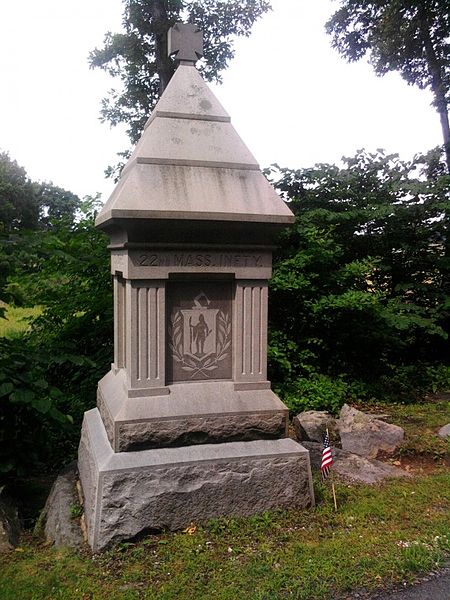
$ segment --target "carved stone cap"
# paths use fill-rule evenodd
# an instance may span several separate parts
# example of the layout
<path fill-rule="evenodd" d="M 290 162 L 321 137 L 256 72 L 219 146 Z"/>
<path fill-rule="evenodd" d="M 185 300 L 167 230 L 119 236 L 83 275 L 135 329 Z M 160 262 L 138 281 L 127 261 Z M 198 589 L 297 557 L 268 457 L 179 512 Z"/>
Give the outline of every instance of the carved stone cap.
<path fill-rule="evenodd" d="M 123 171 L 119 182 L 111 196 L 97 217 L 96 224 L 105 229 L 119 223 L 122 229 L 127 220 L 176 220 L 181 222 L 210 220 L 223 223 L 237 222 L 288 224 L 294 221 L 294 216 L 263 175 L 256 160 L 233 127 L 228 114 L 206 84 L 194 66 L 180 64 L 152 114 L 134 151 Z"/>

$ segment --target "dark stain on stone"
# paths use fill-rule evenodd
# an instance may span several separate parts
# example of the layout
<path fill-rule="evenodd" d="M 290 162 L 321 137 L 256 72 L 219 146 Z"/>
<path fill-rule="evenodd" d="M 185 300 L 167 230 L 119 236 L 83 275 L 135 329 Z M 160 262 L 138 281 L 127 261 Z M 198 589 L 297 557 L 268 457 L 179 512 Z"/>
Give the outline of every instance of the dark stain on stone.
<path fill-rule="evenodd" d="M 212 103 L 205 99 L 202 99 L 200 102 L 200 107 L 204 110 L 206 111 L 212 108 Z"/>

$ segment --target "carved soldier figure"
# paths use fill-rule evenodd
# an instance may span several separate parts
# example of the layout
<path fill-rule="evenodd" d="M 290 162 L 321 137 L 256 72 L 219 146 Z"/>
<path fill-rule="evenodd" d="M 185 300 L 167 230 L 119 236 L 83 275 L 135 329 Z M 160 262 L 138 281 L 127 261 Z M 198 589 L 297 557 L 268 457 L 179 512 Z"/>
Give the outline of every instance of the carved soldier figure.
<path fill-rule="evenodd" d="M 190 319 L 191 337 L 192 341 L 194 341 L 196 345 L 196 356 L 204 356 L 204 347 L 207 336 L 213 331 L 209 328 L 202 313 L 200 313 L 198 322 L 196 325 L 192 325 L 192 318 Z M 192 352 L 192 342 L 191 344 L 191 354 Z"/>

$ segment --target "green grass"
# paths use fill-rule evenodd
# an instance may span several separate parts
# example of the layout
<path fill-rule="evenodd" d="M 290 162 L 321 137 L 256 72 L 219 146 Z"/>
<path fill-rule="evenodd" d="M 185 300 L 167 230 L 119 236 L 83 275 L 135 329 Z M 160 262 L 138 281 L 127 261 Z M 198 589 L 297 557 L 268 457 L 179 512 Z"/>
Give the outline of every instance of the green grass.
<path fill-rule="evenodd" d="M 41 314 L 42 308 L 38 306 L 25 308 L 12 306 L 0 303 L 1 306 L 6 306 L 5 318 L 0 318 L 0 337 L 15 338 L 19 337 L 28 330 L 30 326 L 30 322 Z"/>
<path fill-rule="evenodd" d="M 253 600 L 291 598 L 302 600 L 337 598 L 352 588 L 370 589 L 412 579 L 416 573 L 429 571 L 442 564 L 450 554 L 450 472 L 425 477 L 391 482 L 376 487 L 337 485 L 338 513 L 334 511 L 329 489 L 316 481 L 318 506 L 311 510 L 266 513 L 259 517 L 214 520 L 191 535 L 187 533 L 151 535 L 136 543 L 123 543 L 99 556 L 40 546 L 32 539 L 18 550 L 0 558 L 0 600 L 102 599 L 193 600 L 234 600 L 238 598 Z"/>
<path fill-rule="evenodd" d="M 78 552 L 47 547 L 29 535 L 20 548 L 0 557 L 0 600 L 69 600 L 73 598 L 84 600 L 277 600 L 287 598 L 298 600 L 325 600 L 343 598 L 349 590 L 387 588 L 403 581 L 412 581 L 416 575 L 436 569 L 450 559 L 450 491 L 449 444 L 436 436 L 437 428 L 450 421 L 450 406 L 447 397 L 436 396 L 421 404 L 386 404 L 366 407 L 375 412 L 389 413 L 389 421 L 403 426 L 406 431 L 405 442 L 398 455 L 407 456 L 409 465 L 426 459 L 428 475 L 388 481 L 378 486 L 336 484 L 338 511 L 334 511 L 330 488 L 315 480 L 317 507 L 304 511 L 275 511 L 248 518 L 214 520 L 190 533 L 184 532 L 150 535 L 135 543 L 122 543 L 101 555 L 93 556 L 86 550 Z M 73 516 L 79 516 L 75 506 Z"/>
<path fill-rule="evenodd" d="M 437 436 L 437 432 L 441 427 L 450 422 L 450 394 L 437 394 L 429 397 L 422 402 L 411 404 L 376 404 L 371 406 L 370 410 L 376 413 L 383 413 L 389 415 L 388 421 L 402 427 L 405 431 L 405 440 L 398 453 L 399 456 L 428 457 L 437 461 L 450 455 L 450 442 Z M 360 405 L 360 410 L 367 410 L 368 406 Z"/>

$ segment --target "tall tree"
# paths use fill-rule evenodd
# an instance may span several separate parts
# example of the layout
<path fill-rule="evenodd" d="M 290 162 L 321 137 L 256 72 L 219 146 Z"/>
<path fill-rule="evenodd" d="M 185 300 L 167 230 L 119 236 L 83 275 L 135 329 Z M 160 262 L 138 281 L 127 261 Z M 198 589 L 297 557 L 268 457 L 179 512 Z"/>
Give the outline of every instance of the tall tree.
<path fill-rule="evenodd" d="M 50 182 L 40 182 L 34 184 L 34 189 L 40 208 L 40 225 L 48 228 L 56 223 L 64 220 L 71 224 L 74 221 L 75 217 L 81 206 L 81 201 L 79 197 L 73 193 L 69 191 L 54 185 Z"/>
<path fill-rule="evenodd" d="M 20 302 L 20 298 L 11 294 L 11 290 L 5 291 L 8 279 L 17 269 L 34 271 L 38 262 L 38 255 L 42 253 L 41 237 L 44 230 L 49 230 L 64 224 L 70 226 L 74 222 L 81 205 L 80 198 L 71 192 L 47 182 L 34 182 L 29 179 L 25 169 L 12 160 L 6 152 L 0 152 L 0 298 Z M 39 235 L 33 235 L 37 230 Z"/>
<path fill-rule="evenodd" d="M 35 194 L 32 182 L 30 181 L 24 168 L 18 165 L 16 161 L 11 159 L 6 152 L 0 152 L 0 235 L 12 233 L 25 229 L 36 229 L 38 226 L 40 209 L 38 201 Z"/>
<path fill-rule="evenodd" d="M 102 100 L 101 118 L 114 126 L 120 123 L 127 123 L 127 132 L 132 143 L 136 143 L 143 129 L 145 122 L 175 70 L 175 63 L 167 54 L 167 31 L 178 21 L 194 23 L 204 32 L 204 57 L 199 69 L 207 81 L 221 81 L 221 73 L 234 56 L 233 36 L 248 36 L 255 21 L 272 8 L 268 0 L 124 0 L 123 33 L 106 33 L 103 48 L 93 50 L 89 55 L 90 67 L 103 69 L 121 81 L 121 91 L 110 90 L 109 95 Z M 109 168 L 109 174 L 115 173 L 115 169 Z"/>
<path fill-rule="evenodd" d="M 431 89 L 434 96 L 434 104 L 439 115 L 442 129 L 448 171 L 450 172 L 450 131 L 448 110 L 450 101 L 450 0 L 341 0 L 341 6 L 330 19 L 326 25 L 326 31 L 333 36 L 333 46 L 349 61 L 357 61 L 367 54 L 377 75 L 383 75 L 390 71 L 398 71 L 408 84 Z"/>
<path fill-rule="evenodd" d="M 34 182 L 30 180 L 24 168 L 18 165 L 16 161 L 11 159 L 7 152 L 0 152 L 0 236 L 19 232 L 25 230 L 33 230 L 47 228 L 54 222 L 66 219 L 72 222 L 81 204 L 80 198 L 69 191 L 54 185 L 50 182 Z"/>

